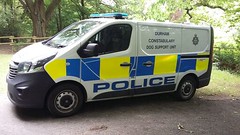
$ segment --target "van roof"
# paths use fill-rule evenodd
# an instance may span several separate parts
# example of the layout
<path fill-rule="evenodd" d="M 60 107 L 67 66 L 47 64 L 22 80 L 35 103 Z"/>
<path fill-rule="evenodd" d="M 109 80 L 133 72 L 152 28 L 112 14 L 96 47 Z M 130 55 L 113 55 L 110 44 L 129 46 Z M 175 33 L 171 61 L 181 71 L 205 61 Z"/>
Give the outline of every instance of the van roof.
<path fill-rule="evenodd" d="M 165 22 L 149 21 L 140 21 L 136 20 L 122 19 L 106 18 L 89 18 L 91 19 L 86 19 L 87 22 L 87 20 L 92 21 L 109 22 L 109 23 L 114 22 L 124 22 L 128 23 L 128 22 L 132 23 L 136 23 L 143 26 L 163 26 L 179 28 L 181 27 L 184 28 L 201 28 L 199 29 L 204 28 L 202 29 L 210 28 L 209 25 L 198 25 L 191 23 L 181 23 Z"/>

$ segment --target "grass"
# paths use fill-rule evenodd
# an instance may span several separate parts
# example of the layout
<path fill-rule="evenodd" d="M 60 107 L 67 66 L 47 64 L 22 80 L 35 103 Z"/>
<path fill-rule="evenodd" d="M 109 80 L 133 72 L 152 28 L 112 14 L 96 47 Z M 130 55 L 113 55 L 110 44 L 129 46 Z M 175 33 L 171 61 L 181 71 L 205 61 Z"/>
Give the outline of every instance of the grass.
<path fill-rule="evenodd" d="M 202 88 L 199 90 L 197 92 L 198 95 L 215 95 L 234 96 L 240 96 L 240 75 L 238 75 L 232 74 L 226 71 L 221 71 L 214 68 L 212 72 L 212 74 L 210 84 L 206 87 Z M 6 76 L 7 75 L 9 62 L 12 56 L 11 54 L 0 54 L 0 93 L 4 93 L 7 91 Z"/>
<path fill-rule="evenodd" d="M 12 54 L 0 54 L 0 93 L 3 93 L 7 91 L 6 75 L 7 75 L 9 68 L 9 63 L 12 56 Z"/>
<path fill-rule="evenodd" d="M 217 70 L 217 68 L 214 68 L 212 71 L 211 79 L 210 84 L 206 87 L 201 88 L 198 92 L 201 95 L 217 95 L 230 96 L 237 97 L 235 96 L 240 96 L 240 75 L 232 74 L 226 71 Z"/>

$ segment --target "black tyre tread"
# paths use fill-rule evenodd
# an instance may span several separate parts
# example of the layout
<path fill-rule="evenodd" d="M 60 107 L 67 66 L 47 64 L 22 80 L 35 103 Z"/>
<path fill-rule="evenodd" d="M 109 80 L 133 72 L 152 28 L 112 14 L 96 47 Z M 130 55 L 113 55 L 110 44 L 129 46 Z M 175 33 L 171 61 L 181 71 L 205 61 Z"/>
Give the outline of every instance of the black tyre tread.
<path fill-rule="evenodd" d="M 174 94 L 177 100 L 184 101 L 190 100 L 194 95 L 196 91 L 196 80 L 193 76 L 187 75 L 189 76 L 185 76 L 181 81 L 179 84 L 179 85 L 176 92 Z M 181 88 L 184 82 L 187 82 L 185 81 L 190 81 L 193 85 L 194 86 L 194 90 L 192 94 L 188 97 L 187 98 L 183 97 L 181 92 Z"/>
<path fill-rule="evenodd" d="M 47 107 L 49 111 L 53 116 L 58 117 L 65 117 L 70 116 L 75 114 L 80 110 L 83 105 L 84 101 L 84 97 L 82 92 L 78 86 L 70 83 L 65 83 L 60 85 L 59 85 L 54 88 L 50 93 L 47 100 Z M 70 89 L 76 93 L 78 97 L 78 101 L 79 100 L 77 105 L 75 109 L 71 112 L 67 113 L 62 113 L 57 110 L 54 105 L 54 100 L 57 95 L 62 91 L 67 90 L 65 89 Z"/>

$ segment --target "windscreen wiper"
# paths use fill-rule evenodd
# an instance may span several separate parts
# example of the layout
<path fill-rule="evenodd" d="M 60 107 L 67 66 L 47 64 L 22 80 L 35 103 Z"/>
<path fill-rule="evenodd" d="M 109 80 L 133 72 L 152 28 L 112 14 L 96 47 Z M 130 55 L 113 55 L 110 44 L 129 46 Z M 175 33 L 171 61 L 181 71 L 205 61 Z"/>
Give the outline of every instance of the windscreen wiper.
<path fill-rule="evenodd" d="M 62 48 L 66 47 L 66 45 L 56 44 L 57 48 Z"/>

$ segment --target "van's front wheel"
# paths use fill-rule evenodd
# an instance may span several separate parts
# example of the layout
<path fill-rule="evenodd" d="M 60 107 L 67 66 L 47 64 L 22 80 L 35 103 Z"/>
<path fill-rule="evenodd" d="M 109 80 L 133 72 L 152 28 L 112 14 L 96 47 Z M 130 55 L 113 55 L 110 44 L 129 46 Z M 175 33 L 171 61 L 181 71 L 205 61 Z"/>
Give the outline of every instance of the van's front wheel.
<path fill-rule="evenodd" d="M 48 109 L 54 116 L 61 117 L 70 116 L 78 112 L 79 110 L 82 106 L 84 101 L 82 92 L 81 91 L 78 86 L 70 84 L 63 84 L 54 88 L 52 92 L 49 95 L 47 101 L 47 105 Z"/>
<path fill-rule="evenodd" d="M 189 100 L 194 96 L 196 89 L 196 81 L 194 77 L 190 76 L 187 76 L 183 78 L 180 83 L 176 92 L 175 93 L 175 94 L 177 98 L 178 99 L 184 101 Z"/>

